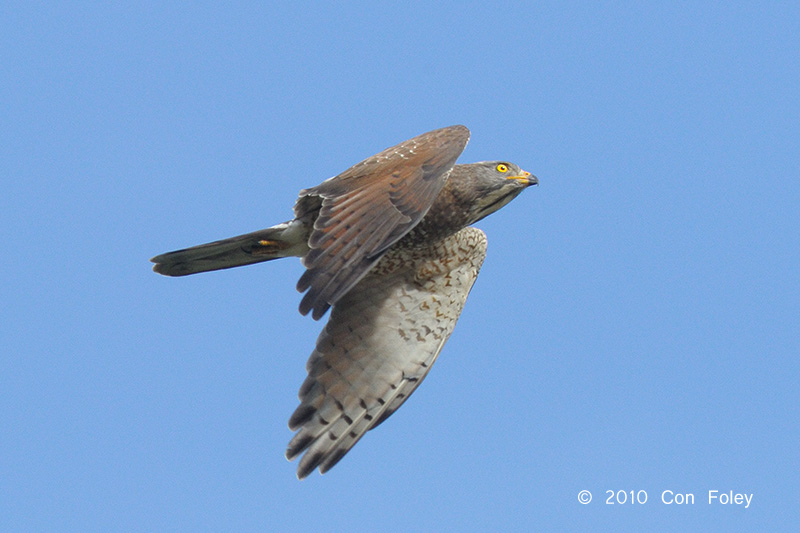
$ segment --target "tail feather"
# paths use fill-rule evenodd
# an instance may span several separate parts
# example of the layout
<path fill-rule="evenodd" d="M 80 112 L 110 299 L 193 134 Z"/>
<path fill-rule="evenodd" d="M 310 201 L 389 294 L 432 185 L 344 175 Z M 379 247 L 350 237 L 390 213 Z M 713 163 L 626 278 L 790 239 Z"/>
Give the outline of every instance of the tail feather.
<path fill-rule="evenodd" d="M 180 276 L 235 267 L 267 261 L 283 257 L 292 256 L 302 257 L 307 251 L 307 231 L 298 226 L 297 220 L 262 230 L 222 240 L 200 245 L 155 256 L 150 261 L 154 263 L 153 271 L 168 276 Z"/>

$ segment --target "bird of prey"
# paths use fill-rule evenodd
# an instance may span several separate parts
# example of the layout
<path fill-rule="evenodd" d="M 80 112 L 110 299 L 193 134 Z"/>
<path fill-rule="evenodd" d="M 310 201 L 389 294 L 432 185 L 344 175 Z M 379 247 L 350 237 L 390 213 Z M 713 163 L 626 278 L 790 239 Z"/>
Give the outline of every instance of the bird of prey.
<path fill-rule="evenodd" d="M 507 204 L 528 186 L 538 184 L 537 178 L 511 162 L 499 161 L 455 165 L 470 136 L 465 126 L 452 126 L 425 133 L 376 154 L 316 186 L 301 191 L 294 207 L 294 219 L 260 231 L 155 256 L 153 271 L 169 276 L 179 276 L 251 264 L 288 256 L 301 257 L 305 270 L 296 287 L 304 294 L 298 310 L 317 319 L 333 308 L 307 364 L 308 375 L 299 392 L 300 404 L 290 418 L 288 427 L 296 432 L 285 453 L 289 461 L 304 453 L 296 473 L 300 480 L 319 468 L 321 474 L 333 467 L 369 429 L 373 429 L 398 409 L 424 379 L 454 328 L 485 257 L 487 242 L 484 232 L 469 226 Z"/>

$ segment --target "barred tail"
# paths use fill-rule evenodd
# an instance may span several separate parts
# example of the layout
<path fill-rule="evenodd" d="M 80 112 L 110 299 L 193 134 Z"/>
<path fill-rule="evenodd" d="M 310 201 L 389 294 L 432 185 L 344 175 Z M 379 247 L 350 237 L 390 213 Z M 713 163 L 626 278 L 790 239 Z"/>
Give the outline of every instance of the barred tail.
<path fill-rule="evenodd" d="M 267 261 L 283 257 L 293 256 L 302 257 L 307 251 L 308 229 L 305 224 L 295 220 L 255 232 L 167 253 L 153 257 L 150 261 L 154 263 L 153 271 L 168 276 L 183 276 L 203 272 L 230 268 Z"/>

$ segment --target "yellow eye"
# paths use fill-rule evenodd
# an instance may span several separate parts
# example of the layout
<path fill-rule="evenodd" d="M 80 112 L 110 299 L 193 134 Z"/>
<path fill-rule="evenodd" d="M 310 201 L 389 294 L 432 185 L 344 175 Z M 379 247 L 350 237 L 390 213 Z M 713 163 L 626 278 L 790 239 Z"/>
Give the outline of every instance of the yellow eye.
<path fill-rule="evenodd" d="M 502 163 L 497 165 L 496 170 L 499 172 L 504 173 L 508 171 L 508 167 L 506 164 L 502 164 Z"/>

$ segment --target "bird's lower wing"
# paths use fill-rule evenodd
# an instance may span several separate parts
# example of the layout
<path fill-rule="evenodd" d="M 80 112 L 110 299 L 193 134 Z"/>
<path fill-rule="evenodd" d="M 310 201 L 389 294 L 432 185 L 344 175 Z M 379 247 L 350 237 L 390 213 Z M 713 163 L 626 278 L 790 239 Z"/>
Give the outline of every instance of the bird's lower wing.
<path fill-rule="evenodd" d="M 454 235 L 427 248 L 389 251 L 366 276 L 334 305 L 331 315 L 307 364 L 308 375 L 299 392 L 301 403 L 289 421 L 290 428 L 298 431 L 289 444 L 286 454 L 290 460 L 305 452 L 298 466 L 298 477 L 302 479 L 319 467 L 322 474 L 336 464 L 368 430 L 376 426 L 399 408 L 425 377 L 451 333 L 474 283 L 486 253 L 486 239 L 483 232 L 474 228 L 465 228 Z"/>

